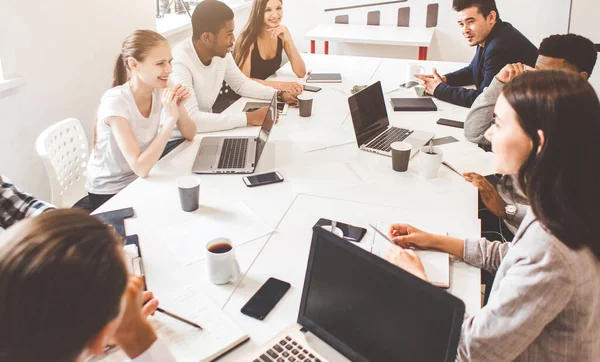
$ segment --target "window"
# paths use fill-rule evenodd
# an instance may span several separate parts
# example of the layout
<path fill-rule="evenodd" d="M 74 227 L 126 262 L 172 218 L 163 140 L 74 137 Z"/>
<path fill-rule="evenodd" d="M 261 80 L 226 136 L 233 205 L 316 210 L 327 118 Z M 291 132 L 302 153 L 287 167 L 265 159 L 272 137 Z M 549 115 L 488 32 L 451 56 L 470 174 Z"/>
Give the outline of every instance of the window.
<path fill-rule="evenodd" d="M 157 31 L 165 36 L 169 36 L 185 28 L 189 27 L 191 15 L 193 12 L 197 4 L 203 0 L 155 0 L 157 24 Z M 235 11 L 239 9 L 250 5 L 253 0 L 220 0 L 227 4 Z"/>

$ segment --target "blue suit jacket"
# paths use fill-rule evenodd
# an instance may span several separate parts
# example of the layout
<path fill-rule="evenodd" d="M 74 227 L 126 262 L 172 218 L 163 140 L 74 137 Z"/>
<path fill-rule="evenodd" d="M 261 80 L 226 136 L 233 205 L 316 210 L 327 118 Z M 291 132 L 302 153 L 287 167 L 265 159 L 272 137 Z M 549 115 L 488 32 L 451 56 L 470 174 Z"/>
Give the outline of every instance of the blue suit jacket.
<path fill-rule="evenodd" d="M 440 84 L 434 91 L 434 97 L 447 102 L 466 107 L 470 107 L 474 101 L 482 92 L 505 65 L 519 62 L 534 67 L 537 59 L 537 48 L 522 34 L 509 23 L 498 21 L 487 38 L 485 47 L 477 46 L 477 51 L 470 65 L 460 70 L 446 75 L 447 83 Z M 477 89 L 467 89 L 462 86 L 475 85 Z"/>

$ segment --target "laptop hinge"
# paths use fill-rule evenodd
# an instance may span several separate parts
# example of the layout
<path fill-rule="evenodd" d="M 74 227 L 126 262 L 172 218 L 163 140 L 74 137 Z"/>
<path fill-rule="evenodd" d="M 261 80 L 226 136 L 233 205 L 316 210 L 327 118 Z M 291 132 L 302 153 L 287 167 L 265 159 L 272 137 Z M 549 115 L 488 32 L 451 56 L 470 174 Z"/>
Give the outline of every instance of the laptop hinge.
<path fill-rule="evenodd" d="M 309 330 L 304 327 L 303 326 L 300 330 L 300 332 L 305 333 L 309 332 Z"/>

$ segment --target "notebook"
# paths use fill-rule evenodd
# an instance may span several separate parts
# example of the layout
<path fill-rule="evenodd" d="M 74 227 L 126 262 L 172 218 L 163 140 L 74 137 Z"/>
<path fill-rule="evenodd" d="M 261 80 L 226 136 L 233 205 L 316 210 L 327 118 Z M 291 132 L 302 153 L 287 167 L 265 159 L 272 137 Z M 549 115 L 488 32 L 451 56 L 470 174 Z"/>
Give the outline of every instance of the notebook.
<path fill-rule="evenodd" d="M 391 102 L 393 106 L 394 111 L 437 111 L 437 107 L 431 98 L 391 98 Z"/>
<path fill-rule="evenodd" d="M 157 313 L 149 318 L 159 338 L 169 349 L 177 362 L 198 362 L 211 361 L 226 353 L 249 339 L 245 332 L 207 296 L 196 287 L 188 286 L 179 293 L 171 298 L 160 297 L 160 306 L 183 317 L 191 320 L 201 325 L 203 330 L 195 328 L 161 313 Z M 115 349 L 100 359 L 93 359 L 93 361 L 114 362 L 121 362 L 130 361 L 122 351 Z"/>
<path fill-rule="evenodd" d="M 425 271 L 430 283 L 438 287 L 446 289 L 450 287 L 450 257 L 448 253 L 426 250 L 416 250 L 416 253 L 420 258 L 423 264 Z M 372 242 L 371 251 L 374 254 L 383 258 L 385 256 L 388 249 L 393 246 L 379 234 L 375 233 L 375 236 Z M 378 223 L 376 225 L 379 230 L 387 234 L 390 225 L 386 223 Z"/>
<path fill-rule="evenodd" d="M 341 74 L 337 73 L 311 73 L 309 77 L 306 79 L 306 83 L 340 83 L 342 82 L 342 78 Z"/>

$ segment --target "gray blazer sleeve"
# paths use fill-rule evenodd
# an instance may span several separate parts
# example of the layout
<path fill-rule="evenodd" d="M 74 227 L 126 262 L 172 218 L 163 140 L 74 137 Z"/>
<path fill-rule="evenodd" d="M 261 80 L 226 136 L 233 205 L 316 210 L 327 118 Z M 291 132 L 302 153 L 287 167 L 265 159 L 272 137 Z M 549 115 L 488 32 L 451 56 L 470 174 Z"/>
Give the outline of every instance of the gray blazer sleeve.
<path fill-rule="evenodd" d="M 490 143 L 484 136 L 485 131 L 490 127 L 493 121 L 494 108 L 497 100 L 502 90 L 504 84 L 499 81 L 494 77 L 490 85 L 484 89 L 483 93 L 478 96 L 472 105 L 465 121 L 464 130 L 465 137 L 470 141 L 475 143 L 489 145 Z"/>
<path fill-rule="evenodd" d="M 504 256 L 502 275 L 495 281 L 488 304 L 474 316 L 467 319 L 463 322 L 457 357 L 457 361 L 512 361 L 525 352 L 528 347 L 565 307 L 573 293 L 575 279 L 571 269 L 553 245 L 544 242 L 545 233 L 540 229 L 526 233 L 520 242 L 525 245 L 512 246 L 509 254 Z M 465 247 L 482 259 L 482 263 L 496 262 L 505 250 L 497 245 L 490 243 L 485 244 L 474 242 L 466 242 Z"/>

